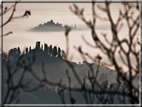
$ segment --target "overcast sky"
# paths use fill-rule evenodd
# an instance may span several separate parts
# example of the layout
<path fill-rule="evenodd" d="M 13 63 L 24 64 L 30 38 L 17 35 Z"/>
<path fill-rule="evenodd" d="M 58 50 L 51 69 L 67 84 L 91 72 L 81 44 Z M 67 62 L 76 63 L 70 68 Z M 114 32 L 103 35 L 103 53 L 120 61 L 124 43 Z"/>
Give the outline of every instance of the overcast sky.
<path fill-rule="evenodd" d="M 16 8 L 15 16 L 22 15 L 24 14 L 25 10 L 30 10 L 32 14 L 27 20 L 27 18 L 15 20 L 13 21 L 3 29 L 6 30 L 8 30 L 7 27 L 10 27 L 10 24 L 14 30 L 14 28 L 13 25 L 18 26 L 18 30 L 24 30 L 25 28 L 37 25 L 37 24 L 46 22 L 52 19 L 56 22 L 59 22 L 63 24 L 78 24 L 80 26 L 85 24 L 70 11 L 69 6 L 72 6 L 72 3 L 19 3 Z M 85 9 L 84 14 L 86 18 L 86 19 L 91 20 L 92 18 L 91 3 L 76 3 L 80 8 L 84 8 Z M 112 14 L 114 21 L 117 19 L 118 11 L 119 9 L 123 9 L 122 5 L 118 3 L 114 3 L 111 7 Z M 3 17 L 3 21 L 5 22 L 9 16 L 11 12 L 9 12 Z M 100 11 L 97 12 L 97 13 L 102 16 L 105 16 L 105 13 Z M 11 3 L 4 3 L 4 6 L 11 6 Z M 98 20 L 99 25 L 102 25 L 103 28 L 104 22 L 102 22 L 102 23 Z M 15 27 L 16 29 L 17 31 L 17 27 Z M 98 10 L 97 8 L 96 12 Z M 24 27 L 23 25 L 24 23 Z"/>

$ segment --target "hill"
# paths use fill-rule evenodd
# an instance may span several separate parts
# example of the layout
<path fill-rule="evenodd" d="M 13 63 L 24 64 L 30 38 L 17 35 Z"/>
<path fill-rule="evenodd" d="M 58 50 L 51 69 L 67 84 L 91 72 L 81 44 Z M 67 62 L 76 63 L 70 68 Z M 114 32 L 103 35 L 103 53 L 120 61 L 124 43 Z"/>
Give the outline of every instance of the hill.
<path fill-rule="evenodd" d="M 8 75 L 7 72 L 7 68 L 5 68 L 4 64 L 10 63 L 10 68 L 9 66 L 11 73 L 17 66 L 17 62 L 18 62 L 24 65 L 28 65 L 34 58 L 34 63 L 32 64 L 31 68 L 36 75 L 41 79 L 46 75 L 41 71 L 43 71 L 43 67 L 42 65 L 44 61 L 44 65 L 45 63 L 44 69 L 47 75 L 46 76 L 47 79 L 52 82 L 59 82 L 62 78 L 62 84 L 68 86 L 68 77 L 66 73 L 67 68 L 68 72 L 71 78 L 71 86 L 74 87 L 79 87 L 79 84 L 77 80 L 72 71 L 72 69 L 68 64 L 64 58 L 65 52 L 60 50 L 62 49 L 56 47 L 52 48 L 52 45 L 48 46 L 47 44 L 44 44 L 44 50 L 42 45 L 41 47 L 39 42 L 36 43 L 36 47 L 35 49 L 27 48 L 26 49 L 24 53 L 21 53 L 20 48 L 16 48 L 12 49 L 9 51 L 7 59 L 3 57 L 3 97 L 4 97 L 6 93 L 7 87 L 5 79 L 6 79 Z M 48 85 L 45 85 L 44 87 L 37 90 L 38 91 L 30 92 L 24 92 L 24 90 L 20 89 L 20 94 L 19 98 L 21 99 L 19 103 L 22 104 L 51 104 L 55 103 L 59 104 L 62 103 L 57 93 L 56 94 L 57 89 Z M 108 84 L 106 88 L 109 89 L 111 83 L 114 87 L 114 89 L 118 87 L 116 86 L 118 85 L 116 81 L 117 75 L 116 71 L 113 70 L 106 67 L 102 65 L 100 65 L 99 72 L 97 79 L 101 86 L 103 80 L 104 81 L 108 81 Z M 86 63 L 84 62 L 80 64 L 74 63 L 76 62 L 71 62 L 71 63 L 75 69 L 76 73 L 78 74 L 81 79 L 82 83 L 85 75 L 88 75 L 88 72 L 90 69 Z M 33 88 L 41 84 L 28 72 L 27 71 L 22 82 L 25 83 L 30 80 L 32 80 L 32 81 L 29 85 L 30 88 Z M 74 98 L 78 101 L 76 103 L 80 104 L 84 104 L 85 102 L 80 93 L 74 92 L 73 93 Z M 23 69 L 21 69 L 17 71 L 17 73 L 13 76 L 13 80 L 14 84 L 17 84 L 22 74 Z M 69 94 L 68 90 L 65 94 L 65 96 L 67 103 L 70 103 L 68 95 L 70 95 Z M 93 62 L 92 67 L 95 73 L 98 65 L 95 62 L 94 64 Z M 136 78 L 134 81 L 135 87 L 136 85 L 137 87 L 139 78 Z M 114 97 L 115 101 L 113 102 L 116 104 L 119 102 L 116 95 L 116 97 Z M 91 88 L 88 81 L 85 81 L 88 83 L 86 87 Z M 96 97 L 95 96 L 96 99 L 94 103 L 100 103 Z M 126 103 L 129 103 L 129 101 L 126 97 Z M 121 89 L 118 91 L 122 91 Z"/>

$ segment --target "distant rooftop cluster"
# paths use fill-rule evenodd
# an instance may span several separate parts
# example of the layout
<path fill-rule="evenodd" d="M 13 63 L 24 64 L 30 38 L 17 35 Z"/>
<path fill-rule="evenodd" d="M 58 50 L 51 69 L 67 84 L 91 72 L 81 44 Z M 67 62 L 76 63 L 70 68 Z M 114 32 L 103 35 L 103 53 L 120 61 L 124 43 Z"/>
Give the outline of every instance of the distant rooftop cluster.
<path fill-rule="evenodd" d="M 39 25 L 29 30 L 32 31 L 65 31 L 65 27 L 66 29 L 67 25 L 62 26 L 64 25 L 61 24 L 57 22 L 56 25 L 53 21 L 54 20 L 49 21 L 48 22 L 43 24 L 39 24 Z M 76 23 L 73 28 L 73 26 L 68 26 L 70 29 L 76 29 Z"/>
<path fill-rule="evenodd" d="M 40 41 L 38 41 L 37 43 L 36 41 L 36 45 L 35 49 L 31 49 L 31 45 L 30 47 L 26 47 L 25 51 L 23 52 L 25 53 L 21 53 L 20 47 L 11 49 L 10 51 L 9 49 L 8 58 L 8 59 L 12 57 L 16 58 L 17 57 L 21 55 L 26 55 L 27 53 L 27 55 L 33 52 L 34 51 L 37 53 L 39 53 L 39 55 L 43 55 L 51 57 L 57 57 L 64 58 L 66 54 L 65 53 L 64 51 L 60 49 L 60 47 L 57 48 L 55 45 L 52 49 L 52 45 L 48 46 L 45 42 L 44 46 L 44 50 L 43 47 L 43 45 L 40 46 Z"/>

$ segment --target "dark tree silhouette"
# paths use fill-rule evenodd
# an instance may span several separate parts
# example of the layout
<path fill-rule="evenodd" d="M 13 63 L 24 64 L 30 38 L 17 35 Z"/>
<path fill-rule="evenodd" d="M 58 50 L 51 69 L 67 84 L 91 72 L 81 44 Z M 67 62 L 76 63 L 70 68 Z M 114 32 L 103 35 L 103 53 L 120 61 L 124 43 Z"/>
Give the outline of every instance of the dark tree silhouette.
<path fill-rule="evenodd" d="M 3 22 L 0 27 L 3 27 L 12 21 L 16 19 L 23 18 L 26 16 L 29 17 L 27 16 L 31 15 L 31 12 L 28 10 L 26 10 L 24 14 L 20 16 L 14 16 L 14 15 L 16 11 L 16 8 L 17 4 L 21 1 L 15 1 L 13 5 L 9 7 L 5 6 L 7 7 L 3 7 L 3 3 L 7 3 L 3 1 L 2 4 L 2 11 L 1 12 L 3 13 L 0 13 L 0 16 L 4 16 L 8 11 L 12 10 L 11 14 L 6 22 Z M 2 37 L 7 36 L 8 36 L 8 35 L 13 33 L 14 32 L 10 31 L 7 33 L 2 35 Z"/>
<path fill-rule="evenodd" d="M 35 74 L 31 68 L 32 63 L 27 66 L 21 65 L 18 64 L 17 66 L 24 68 L 23 74 L 25 70 L 29 72 L 34 78 L 42 84 L 47 84 L 49 85 L 58 87 L 57 91 L 63 104 L 67 103 L 66 102 L 64 95 L 65 91 L 69 91 L 69 95 L 70 101 L 71 104 L 75 104 L 77 99 L 76 99 L 72 96 L 72 92 L 76 92 L 81 93 L 84 99 L 86 104 L 94 104 L 94 103 L 97 97 L 99 103 L 104 104 L 113 104 L 114 102 L 114 98 L 117 94 L 118 100 L 120 104 L 124 104 L 127 102 L 124 100 L 129 99 L 129 104 L 138 104 L 139 102 L 139 97 L 141 93 L 139 89 L 139 86 L 135 87 L 133 83 L 134 79 L 139 75 L 139 62 L 139 58 L 140 50 L 135 49 L 137 48 L 138 42 L 141 46 L 141 42 L 135 41 L 136 35 L 139 30 L 139 13 L 134 19 L 133 14 L 129 15 L 133 10 L 134 9 L 139 12 L 139 2 L 134 3 L 130 3 L 124 2 L 122 4 L 124 7 L 124 11 L 123 13 L 120 9 L 119 14 L 117 21 L 115 23 L 112 17 L 110 9 L 110 5 L 113 5 L 113 3 L 107 2 L 104 3 L 104 7 L 97 3 L 93 2 L 92 3 L 92 14 L 93 20 L 91 21 L 87 21 L 84 15 L 84 8 L 80 9 L 76 4 L 73 4 L 73 7 L 70 7 L 70 10 L 78 17 L 89 27 L 91 31 L 91 35 L 94 42 L 94 44 L 90 44 L 83 36 L 82 38 L 85 43 L 94 49 L 98 49 L 108 58 L 109 62 L 110 63 L 107 63 L 101 62 L 102 58 L 103 57 L 98 54 L 98 55 L 91 56 L 89 53 L 82 50 L 81 46 L 75 49 L 80 53 L 80 54 L 84 60 L 84 61 L 89 68 L 88 75 L 85 75 L 84 78 L 81 78 L 71 62 L 70 61 L 68 57 L 69 49 L 69 41 L 68 37 L 71 30 L 66 27 L 67 28 L 65 33 L 66 43 L 66 53 L 62 49 L 62 56 L 71 69 L 76 79 L 79 84 L 78 88 L 74 87 L 71 87 L 71 78 L 69 74 L 68 70 L 66 70 L 66 74 L 68 79 L 68 86 L 62 84 L 62 82 L 60 81 L 56 83 L 50 81 L 46 76 L 46 72 L 44 68 L 44 63 L 42 63 L 42 72 L 44 75 L 43 79 L 39 78 L 37 74 Z M 115 69 L 117 73 L 117 86 L 115 86 L 112 83 L 109 87 L 107 78 L 104 73 L 100 77 L 100 81 L 97 81 L 99 71 L 100 63 L 103 63 L 104 65 L 113 66 Z M 99 20 L 108 21 L 110 24 L 110 26 L 112 34 L 112 40 L 109 40 L 106 34 L 102 32 L 102 36 L 104 37 L 105 41 L 109 46 L 108 48 L 105 43 L 100 39 L 97 33 L 95 28 L 96 26 L 96 22 L 99 18 Z M 126 21 L 129 33 L 128 34 L 128 38 L 120 39 L 118 35 L 123 26 L 122 21 Z M 120 57 L 122 62 L 128 69 L 128 74 L 124 73 L 125 71 L 122 66 L 120 66 L 115 55 L 117 52 L 119 56 Z M 7 83 L 9 86 L 13 86 L 8 84 L 13 84 L 11 80 L 12 80 L 11 72 L 8 70 L 12 70 L 9 67 L 9 61 L 6 65 L 7 71 L 9 73 L 9 77 Z M 96 13 L 96 8 L 97 8 L 103 12 L 105 12 L 108 18 L 104 18 L 100 16 Z M 9 87 L 8 90 L 13 92 L 12 96 L 9 98 L 13 99 L 14 94 L 15 90 L 19 86 L 24 86 L 19 82 L 18 86 L 15 86 L 14 88 Z M 94 65 L 90 63 L 87 60 L 87 58 L 91 59 L 94 62 L 98 62 L 97 68 L 94 70 L 92 66 Z M 136 61 L 136 66 L 132 66 L 132 61 L 131 56 L 132 54 Z M 52 45 L 50 45 L 49 54 L 50 55 L 52 55 Z M 128 51 L 126 51 L 125 47 L 121 44 L 125 44 L 124 43 L 128 46 Z M 9 102 L 6 98 L 4 101 L 6 103 L 11 103 L 11 99 Z M 89 81 L 90 86 L 87 87 L 87 82 L 85 81 Z M 53 51 L 54 56 L 56 52 L 56 56 L 57 55 L 57 51 Z M 13 50 L 11 50 L 10 54 L 13 54 Z M 58 56 L 59 54 L 59 49 L 58 51 Z M 14 71 L 17 72 L 17 69 Z M 34 62 L 34 57 L 33 60 Z"/>
<path fill-rule="evenodd" d="M 26 87 L 27 84 L 22 84 L 22 80 L 24 76 L 24 74 L 26 70 L 24 66 L 19 62 L 22 60 L 23 56 L 20 56 L 18 60 L 17 59 L 17 64 L 15 68 L 13 70 L 13 66 L 11 66 L 11 63 L 13 63 L 9 61 L 9 57 L 7 56 L 14 55 L 20 55 L 21 53 L 19 46 L 18 49 L 14 48 L 16 49 L 11 49 L 8 54 L 6 52 L 2 52 L 2 60 L 4 61 L 2 61 L 5 67 L 7 72 L 7 76 L 6 81 L 7 87 L 6 96 L 1 100 L 3 101 L 1 106 L 3 106 L 3 104 L 9 104 L 15 101 L 15 103 L 17 103 L 20 101 L 17 99 L 20 93 L 19 88 Z M 1 9 L 3 10 L 1 11 L 0 16 L 4 16 L 5 14 L 11 10 L 12 10 L 11 14 L 7 20 L 6 22 L 2 22 L 1 26 L 0 27 L 5 27 L 7 24 L 16 19 L 23 18 L 26 16 L 28 17 L 32 13 L 28 10 L 26 10 L 24 14 L 20 16 L 16 16 L 14 15 L 16 11 L 16 8 L 17 4 L 21 1 L 16 1 L 12 3 L 14 4 L 9 7 L 4 7 L 3 4 L 7 2 L 3 1 L 2 2 Z M 20 78 L 17 85 L 14 85 L 13 76 L 14 78 L 15 73 L 21 69 L 22 69 L 23 66 L 24 69 L 23 73 L 18 77 Z M 4 34 L 3 33 L 1 37 L 9 36 L 7 35 L 14 33 L 11 31 L 7 32 L 9 33 Z M 28 66 L 31 66 L 33 62 L 32 62 L 28 64 L 30 65 Z"/>
<path fill-rule="evenodd" d="M 92 14 L 93 20 L 91 21 L 87 21 L 84 15 L 84 8 L 80 9 L 76 4 L 72 4 L 74 8 L 70 7 L 70 10 L 89 27 L 91 31 L 91 35 L 94 42 L 94 45 L 89 43 L 84 37 L 82 37 L 85 43 L 91 47 L 95 49 L 99 49 L 108 59 L 109 63 L 102 62 L 103 65 L 112 66 L 114 67 L 117 73 L 117 87 L 116 85 L 114 89 L 114 85 L 112 83 L 109 87 L 108 85 L 107 78 L 104 76 L 100 77 L 104 79 L 101 80 L 102 84 L 101 85 L 97 79 L 99 71 L 100 62 L 103 58 L 99 55 L 94 55 L 97 57 L 92 56 L 88 53 L 83 51 L 81 47 L 76 48 L 77 50 L 85 61 L 87 65 L 90 69 L 90 71 L 88 71 L 88 75 L 83 78 L 80 78 L 80 77 L 72 64 L 69 60 L 68 56 L 69 50 L 69 41 L 68 37 L 69 35 L 70 29 L 66 29 L 65 35 L 66 41 L 66 55 L 64 51 L 62 51 L 62 56 L 71 69 L 78 82 L 80 86 L 80 88 L 75 88 L 70 86 L 71 82 L 71 78 L 66 70 L 69 83 L 69 86 L 64 86 L 61 82 L 55 83 L 52 82 L 46 78 L 45 76 L 43 80 L 42 80 L 36 76 L 34 77 L 42 83 L 46 83 L 53 86 L 57 86 L 58 88 L 58 92 L 62 102 L 65 104 L 66 102 L 63 96 L 66 89 L 67 90 L 71 93 L 70 94 L 70 100 L 72 104 L 76 102 L 76 101 L 71 95 L 72 91 L 80 92 L 85 100 L 86 104 L 93 104 L 95 100 L 95 96 L 99 101 L 100 103 L 105 104 L 113 104 L 114 102 L 114 96 L 118 95 L 118 100 L 120 104 L 125 104 L 126 102 L 126 98 L 128 98 L 130 104 L 138 104 L 139 102 L 139 96 L 141 93 L 139 90 L 139 86 L 135 87 L 133 83 L 134 79 L 138 77 L 139 73 L 139 58 L 140 50 L 135 49 L 138 45 L 138 41 L 135 41 L 136 35 L 139 30 L 139 2 L 133 3 L 122 2 L 122 4 L 124 8 L 124 12 L 120 11 L 116 22 L 113 20 L 110 9 L 110 5 L 113 5 L 113 3 L 107 2 L 104 3 L 104 7 L 97 3 L 93 2 L 92 3 Z M 96 22 L 98 19 L 104 21 L 108 21 L 110 24 L 110 26 L 112 34 L 112 40 L 109 40 L 106 34 L 102 32 L 102 36 L 104 37 L 105 41 L 109 46 L 109 47 L 100 39 L 97 33 L 95 28 L 96 26 Z M 127 25 L 128 29 L 128 38 L 120 39 L 118 35 L 123 26 L 123 22 L 121 21 L 125 21 Z M 123 70 L 123 66 L 120 66 L 115 55 L 117 52 L 119 56 L 120 57 L 122 62 L 128 69 L 127 74 L 126 74 L 124 68 Z M 94 62 L 98 61 L 98 65 L 95 71 L 92 67 L 92 64 L 88 63 L 87 58 L 91 59 Z M 96 13 L 96 8 L 107 14 L 107 18 L 104 18 L 100 16 Z M 134 19 L 133 14 L 129 14 L 134 11 L 133 9 L 138 12 L 138 15 Z M 136 62 L 135 66 L 132 65 L 132 59 L 131 55 L 135 58 Z M 89 81 L 90 85 L 90 88 L 86 87 L 86 81 Z M 124 43 L 128 46 L 128 52 L 126 49 L 123 45 Z M 47 74 L 46 73 L 44 69 L 44 63 L 43 65 L 43 74 Z"/>
<path fill-rule="evenodd" d="M 11 61 L 10 56 L 13 56 L 18 53 L 17 52 L 12 50 L 10 50 L 9 55 L 5 53 L 1 54 L 3 55 L 3 71 L 5 67 L 6 71 L 6 73 L 7 77 L 2 79 L 5 79 L 7 87 L 6 89 L 6 93 L 2 100 L 3 100 L 3 104 L 18 103 L 19 101 L 18 97 L 20 93 L 20 89 L 22 89 L 27 88 L 27 87 L 30 82 L 31 81 L 29 81 L 25 83 L 22 82 L 24 78 L 25 74 L 28 69 L 29 69 L 30 71 L 31 67 L 35 61 L 35 56 L 33 51 L 33 57 L 30 61 L 29 58 L 24 58 L 24 55 L 17 56 L 17 58 L 18 58 L 16 63 L 14 66 L 12 60 Z M 22 73 L 16 78 L 19 78 L 16 83 L 15 80 L 15 75 L 20 72 Z M 28 64 L 25 63 L 27 60 Z M 3 87 L 4 89 L 4 86 Z"/>
<path fill-rule="evenodd" d="M 91 35 L 94 42 L 94 46 L 91 44 L 83 37 L 83 39 L 87 45 L 88 45 L 94 48 L 97 48 L 108 58 L 109 62 L 110 65 L 114 67 L 117 72 L 117 81 L 120 87 L 122 87 L 128 90 L 129 97 L 130 101 L 130 103 L 134 104 L 135 103 L 139 103 L 139 97 L 135 97 L 136 93 L 139 94 L 139 88 L 134 86 L 133 81 L 139 74 L 139 57 L 140 51 L 136 49 L 136 45 L 138 48 L 137 41 L 135 41 L 136 35 L 138 33 L 139 29 L 139 2 L 133 3 L 129 3 L 125 2 L 121 4 L 124 6 L 124 11 L 123 13 L 121 9 L 119 12 L 120 13 L 119 15 L 116 22 L 114 22 L 114 19 L 113 19 L 111 14 L 110 5 L 113 5 L 113 3 L 106 2 L 104 7 L 97 3 L 93 2 L 92 5 L 92 14 L 93 20 L 91 21 L 87 21 L 83 13 L 84 9 L 79 9 L 79 7 L 75 4 L 73 5 L 74 9 L 71 7 L 70 6 L 70 10 L 84 22 L 90 29 L 92 34 Z M 95 28 L 97 19 L 105 21 L 109 21 L 112 34 L 112 40 L 110 41 L 105 33 L 102 33 L 102 35 L 109 46 L 108 48 L 105 44 L 100 38 L 97 33 Z M 123 21 L 126 21 L 128 29 L 128 36 L 129 38 L 120 39 L 119 36 L 121 35 L 118 35 L 123 26 Z M 119 57 L 120 57 L 122 62 L 128 69 L 128 75 L 124 75 L 125 70 L 124 70 L 122 66 L 120 66 L 115 55 L 118 51 Z M 83 59 L 86 56 L 90 58 L 93 62 L 95 60 L 92 56 L 90 57 L 89 53 L 85 52 L 82 51 L 81 47 L 79 47 L 78 50 L 81 55 L 83 55 Z M 96 13 L 96 7 L 103 12 L 107 14 L 107 18 L 104 18 L 100 16 Z M 132 13 L 134 12 L 134 8 L 136 13 L 136 10 L 138 13 L 135 19 L 133 16 L 133 14 L 130 15 L 130 11 Z M 135 67 L 133 66 L 131 58 L 132 58 L 133 55 L 134 59 L 135 57 L 136 63 Z M 127 45 L 128 49 L 128 52 L 125 48 L 123 44 L 125 43 Z M 126 103 L 123 101 L 122 99 L 122 103 Z M 109 65 L 108 64 L 104 63 L 107 65 Z M 133 72 L 134 74 L 134 75 L 132 74 Z"/>

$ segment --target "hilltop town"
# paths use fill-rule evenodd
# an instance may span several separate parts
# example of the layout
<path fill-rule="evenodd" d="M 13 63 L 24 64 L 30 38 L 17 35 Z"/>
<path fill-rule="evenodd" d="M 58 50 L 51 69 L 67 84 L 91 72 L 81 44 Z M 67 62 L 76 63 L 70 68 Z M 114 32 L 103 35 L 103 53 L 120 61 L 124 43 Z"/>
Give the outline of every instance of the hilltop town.
<path fill-rule="evenodd" d="M 39 25 L 29 30 L 32 31 L 65 31 L 66 27 L 67 27 L 73 30 L 76 30 L 76 23 L 73 28 L 73 26 L 69 26 L 65 25 L 64 26 L 60 23 L 57 22 L 56 24 L 52 19 L 51 21 L 47 21 L 49 22 L 43 24 L 39 24 Z"/>
<path fill-rule="evenodd" d="M 31 45 L 30 47 L 26 47 L 24 51 L 22 52 L 21 53 L 20 47 L 11 49 L 10 51 L 9 49 L 8 56 L 8 60 L 14 60 L 19 59 L 17 58 L 21 55 L 26 56 L 31 56 L 33 53 L 34 52 L 35 56 L 36 54 L 38 58 L 39 56 L 39 60 L 41 57 L 41 60 L 43 56 L 43 58 L 48 57 L 56 57 L 61 58 L 61 59 L 66 57 L 66 55 L 64 51 L 60 49 L 60 47 L 57 48 L 55 45 L 52 49 L 52 45 L 48 46 L 45 42 L 44 45 L 44 46 L 40 44 L 40 41 L 38 41 L 37 40 L 35 49 L 31 49 Z"/>
<path fill-rule="evenodd" d="M 45 45 L 41 45 L 40 41 L 38 41 L 37 40 L 36 45 L 34 49 L 31 49 L 31 46 L 25 48 L 25 50 L 23 51 L 20 50 L 20 47 L 16 48 L 14 48 L 10 50 L 9 51 L 7 55 L 7 58 L 4 58 L 3 56 L 3 62 L 5 62 L 7 63 L 7 61 L 13 62 L 10 64 L 14 65 L 19 59 L 21 55 L 23 58 L 24 59 L 20 61 L 23 62 L 21 61 L 28 60 L 29 60 L 33 58 L 34 55 L 36 59 L 35 62 L 37 65 L 41 65 L 42 61 L 43 62 L 50 64 L 56 65 L 57 64 L 60 68 L 60 64 L 64 64 L 63 63 L 67 66 L 63 66 L 66 67 L 68 66 L 65 60 L 66 59 L 66 55 L 65 51 L 60 49 L 60 47 L 55 47 L 57 46 L 52 47 L 52 45 L 47 46 L 49 45 L 45 43 L 43 44 Z M 73 62 L 71 62 L 74 66 L 78 68 L 79 71 L 85 67 L 86 66 L 87 66 L 87 62 L 85 61 L 81 61 L 83 62 L 77 62 L 79 63 Z M 104 66 L 103 64 L 100 64 L 100 71 L 103 72 L 107 70 L 107 71 L 111 71 L 115 72 L 114 70 Z M 96 68 L 98 64 L 98 63 L 93 62 L 95 63 L 89 63 L 92 65 Z M 85 69 L 88 68 L 88 67 L 85 68 Z M 81 69 L 80 68 L 81 66 Z"/>
<path fill-rule="evenodd" d="M 45 43 L 43 44 L 45 45 L 41 45 L 40 41 L 38 41 L 37 40 L 36 45 L 34 49 L 31 49 L 31 46 L 25 48 L 23 52 L 22 50 L 21 52 L 20 47 L 16 48 L 10 49 L 7 55 L 7 59 L 5 58 L 2 59 L 6 61 L 7 60 L 13 61 L 15 62 L 17 58 L 18 60 L 19 56 L 23 55 L 25 57 L 32 57 L 33 54 L 37 56 L 35 57 L 39 60 L 37 61 L 42 60 L 44 59 L 44 60 L 48 59 L 48 60 L 50 59 L 49 63 L 51 61 L 52 61 L 53 58 L 57 58 L 62 59 L 62 61 L 66 58 L 66 54 L 65 51 L 60 49 L 60 47 L 55 47 L 57 46 L 52 47 L 52 45 L 47 46 L 49 45 Z M 76 63 L 78 65 L 85 64 L 88 62 L 84 61 L 82 62 L 78 62 L 78 64 Z M 96 62 L 92 63 L 89 64 L 94 64 L 98 65 L 98 63 Z M 101 64 L 100 65 L 105 67 L 105 65 Z M 108 68 L 108 69 L 112 70 L 109 68 Z M 71 62 L 74 63 L 76 62 Z"/>

